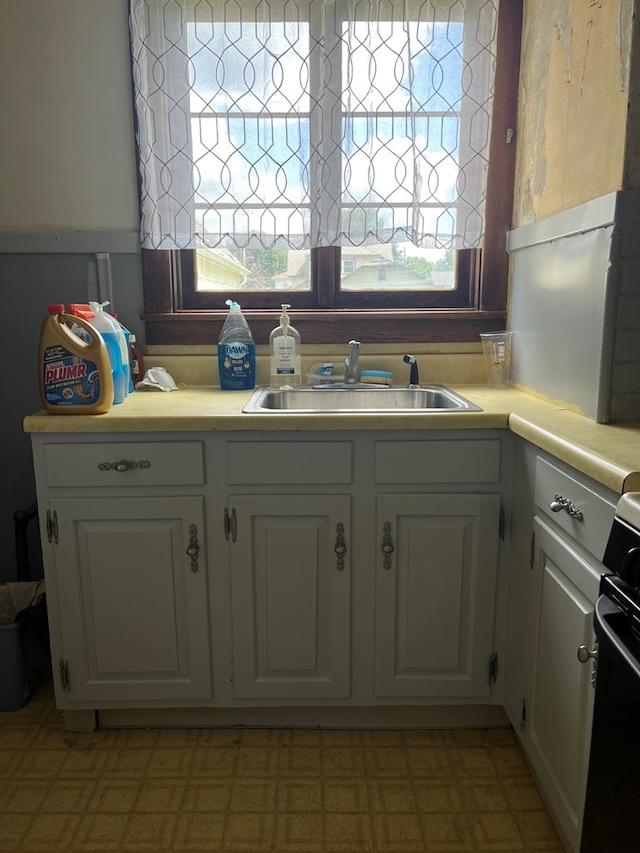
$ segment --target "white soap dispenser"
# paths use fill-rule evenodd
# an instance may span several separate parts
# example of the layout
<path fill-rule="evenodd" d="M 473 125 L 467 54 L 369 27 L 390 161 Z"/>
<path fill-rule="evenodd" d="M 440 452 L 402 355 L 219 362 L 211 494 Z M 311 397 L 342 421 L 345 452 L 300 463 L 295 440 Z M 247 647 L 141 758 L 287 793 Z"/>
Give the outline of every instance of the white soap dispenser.
<path fill-rule="evenodd" d="M 292 388 L 299 387 L 301 383 L 301 337 L 297 330 L 290 325 L 287 309 L 292 306 L 283 303 L 279 326 L 273 329 L 270 335 L 270 383 L 273 388 Z"/>

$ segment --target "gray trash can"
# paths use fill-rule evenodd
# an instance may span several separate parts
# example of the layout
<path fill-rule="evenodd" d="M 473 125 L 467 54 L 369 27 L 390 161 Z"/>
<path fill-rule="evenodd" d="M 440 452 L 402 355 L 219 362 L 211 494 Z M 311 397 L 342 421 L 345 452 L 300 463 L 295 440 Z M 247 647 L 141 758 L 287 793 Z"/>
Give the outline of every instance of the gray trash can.
<path fill-rule="evenodd" d="M 14 711 L 23 707 L 36 689 L 47 666 L 51 666 L 44 581 L 11 583 L 0 586 L 0 711 Z"/>
<path fill-rule="evenodd" d="M 0 711 L 8 711 L 20 709 L 29 698 L 22 646 L 20 624 L 16 622 L 9 625 L 0 625 Z"/>

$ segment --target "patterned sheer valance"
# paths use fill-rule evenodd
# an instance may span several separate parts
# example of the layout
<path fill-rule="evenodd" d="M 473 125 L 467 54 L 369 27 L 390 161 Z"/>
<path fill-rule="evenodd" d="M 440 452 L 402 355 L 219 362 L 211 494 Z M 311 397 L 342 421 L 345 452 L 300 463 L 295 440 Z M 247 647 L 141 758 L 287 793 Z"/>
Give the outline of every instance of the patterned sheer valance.
<path fill-rule="evenodd" d="M 470 248 L 482 245 L 488 152 L 491 124 L 498 0 L 264 0 L 130 0 L 130 22 L 142 196 L 141 238 L 144 248 L 183 249 L 199 245 L 302 249 L 312 247 L 410 241 L 419 247 Z"/>

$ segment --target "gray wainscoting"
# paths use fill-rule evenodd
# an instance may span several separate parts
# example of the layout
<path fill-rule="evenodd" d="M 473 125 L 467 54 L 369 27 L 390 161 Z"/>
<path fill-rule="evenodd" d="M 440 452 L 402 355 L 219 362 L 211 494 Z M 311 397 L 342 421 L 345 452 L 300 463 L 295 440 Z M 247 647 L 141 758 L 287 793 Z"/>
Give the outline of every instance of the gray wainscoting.
<path fill-rule="evenodd" d="M 0 234 L 0 290 L 2 294 L 4 325 L 0 343 L 0 376 L 3 388 L 0 453 L 0 463 L 3 474 L 0 492 L 0 583 L 15 580 L 15 562 L 13 512 L 28 507 L 36 499 L 29 437 L 22 432 L 22 421 L 26 415 L 40 409 L 37 366 L 40 328 L 48 303 L 87 302 L 91 265 L 96 263 L 96 252 L 109 252 L 114 307 L 123 323 L 144 343 L 144 329 L 140 316 L 142 312 L 142 287 L 141 264 L 136 235 L 84 234 Z M 35 573 L 39 571 L 36 524 L 30 526 Z"/>

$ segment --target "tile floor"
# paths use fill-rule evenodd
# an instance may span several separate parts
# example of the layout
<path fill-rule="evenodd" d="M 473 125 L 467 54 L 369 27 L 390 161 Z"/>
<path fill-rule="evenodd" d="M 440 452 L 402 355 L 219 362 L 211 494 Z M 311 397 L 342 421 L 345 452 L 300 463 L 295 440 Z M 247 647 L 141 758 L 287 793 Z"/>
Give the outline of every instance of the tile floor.
<path fill-rule="evenodd" d="M 113 729 L 88 734 L 65 732 L 49 686 L 44 685 L 21 711 L 0 713 L 0 850 L 4 853 L 27 851 L 101 853 L 124 851 L 188 853 L 278 851 L 370 853 L 483 853 L 550 852 L 564 850 L 531 778 L 513 732 L 508 729 L 472 730 L 375 731 L 260 729 Z"/>

